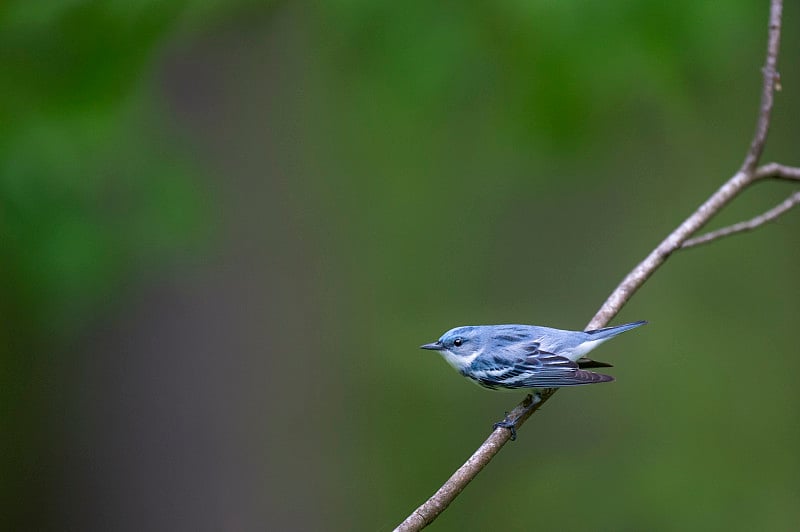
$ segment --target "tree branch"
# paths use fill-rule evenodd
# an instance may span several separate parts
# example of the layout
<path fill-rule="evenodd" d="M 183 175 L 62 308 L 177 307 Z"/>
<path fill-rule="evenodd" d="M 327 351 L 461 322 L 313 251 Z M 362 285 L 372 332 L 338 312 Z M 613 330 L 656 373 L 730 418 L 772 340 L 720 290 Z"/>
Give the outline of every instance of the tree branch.
<path fill-rule="evenodd" d="M 796 192 L 775 207 L 752 219 L 734 224 L 687 240 L 681 245 L 681 249 L 686 249 L 710 242 L 716 239 L 751 230 L 776 219 L 799 203 L 800 203 L 800 192 Z M 793 181 L 800 181 L 800 168 L 787 166 L 776 163 L 769 163 L 758 168 L 755 172 L 753 182 L 764 179 L 770 178 L 783 179 Z"/>
<path fill-rule="evenodd" d="M 753 174 L 763 152 L 770 124 L 771 111 L 774 103 L 774 94 L 779 78 L 777 63 L 779 54 L 782 12 L 782 0 L 771 0 L 766 59 L 762 72 L 763 77 L 762 84 L 760 110 L 755 132 L 750 147 L 740 170 L 741 173 Z"/>
<path fill-rule="evenodd" d="M 769 178 L 773 178 L 794 181 L 800 181 L 800 168 L 787 166 L 776 163 L 769 163 L 760 167 L 756 171 L 756 179 L 759 180 Z"/>
<path fill-rule="evenodd" d="M 732 235 L 738 233 L 752 230 L 764 224 L 774 220 L 795 206 L 800 202 L 800 191 L 797 191 L 775 207 L 752 219 L 734 224 L 687 240 L 683 242 L 681 249 L 685 249 L 708 243 L 717 239 Z"/>
<path fill-rule="evenodd" d="M 768 133 L 777 77 L 776 68 L 779 50 L 782 7 L 782 0 L 771 0 L 767 53 L 764 67 L 761 100 L 755 133 L 740 170 L 725 183 L 692 214 L 671 233 L 638 265 L 626 276 L 600 308 L 589 323 L 586 329 L 593 329 L 605 326 L 644 283 L 689 237 L 701 228 L 730 201 L 754 181 L 761 178 L 761 171 L 771 176 L 794 179 L 796 169 L 772 164 L 768 172 L 764 168 L 756 170 Z M 440 489 L 401 523 L 395 530 L 402 531 L 417 531 L 428 525 L 442 512 L 491 460 L 510 438 L 511 432 L 505 428 L 497 428 L 475 452 L 448 480 Z M 530 395 L 509 414 L 509 419 L 516 419 L 515 425 L 517 429 L 558 390 L 551 389 L 541 392 L 541 401 L 529 410 Z"/>

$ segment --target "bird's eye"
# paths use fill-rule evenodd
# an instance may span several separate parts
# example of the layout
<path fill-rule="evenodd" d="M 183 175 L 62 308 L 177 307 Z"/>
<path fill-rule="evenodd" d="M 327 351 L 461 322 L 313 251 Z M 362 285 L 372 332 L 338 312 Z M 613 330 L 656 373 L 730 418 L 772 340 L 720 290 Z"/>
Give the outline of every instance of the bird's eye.
<path fill-rule="evenodd" d="M 454 339 L 453 344 L 456 347 L 460 347 L 463 343 L 463 339 L 459 337 L 458 337 Z"/>

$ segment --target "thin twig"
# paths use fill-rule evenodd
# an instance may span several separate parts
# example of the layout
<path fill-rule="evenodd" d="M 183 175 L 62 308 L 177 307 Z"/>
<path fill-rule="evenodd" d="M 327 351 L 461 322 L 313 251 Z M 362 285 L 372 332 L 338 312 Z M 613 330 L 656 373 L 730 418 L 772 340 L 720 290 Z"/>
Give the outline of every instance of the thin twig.
<path fill-rule="evenodd" d="M 749 220 L 741 222 L 716 230 L 706 233 L 700 236 L 689 239 L 683 242 L 681 248 L 685 249 L 710 242 L 720 238 L 726 237 L 737 233 L 750 231 L 764 224 L 774 220 L 795 206 L 800 203 L 800 190 L 788 196 L 788 198 L 775 207 Z"/>
<path fill-rule="evenodd" d="M 759 180 L 769 178 L 773 178 L 794 181 L 800 181 L 800 167 L 792 167 L 783 165 L 776 163 L 768 163 L 758 168 L 755 173 L 755 178 Z"/>
<path fill-rule="evenodd" d="M 782 12 L 782 1 L 772 0 L 770 10 L 769 28 L 766 58 L 762 72 L 763 78 L 761 95 L 760 110 L 755 132 L 741 168 L 740 172 L 752 175 L 758 164 L 764 148 L 770 124 L 771 111 L 774 103 L 774 94 L 779 78 L 777 67 L 779 53 Z"/>
<path fill-rule="evenodd" d="M 752 230 L 764 224 L 774 220 L 792 208 L 800 202 L 800 192 L 791 195 L 785 200 L 773 208 L 749 220 L 741 222 L 691 238 L 683 242 L 680 249 L 686 249 L 710 242 L 717 239 Z M 793 181 L 800 181 L 800 168 L 787 166 L 776 163 L 769 163 L 758 168 L 755 172 L 753 182 L 769 178 L 782 179 Z"/>
<path fill-rule="evenodd" d="M 606 325 L 658 267 L 694 233 L 704 225 L 734 197 L 757 179 L 756 168 L 764 147 L 769 127 L 774 92 L 777 79 L 776 69 L 779 47 L 782 6 L 782 0 L 771 0 L 769 33 L 765 65 L 763 71 L 763 82 L 760 109 L 755 133 L 741 169 L 722 186 L 630 272 L 604 303 L 589 323 L 587 329 L 599 328 Z M 414 531 L 422 529 L 434 520 L 490 461 L 510 438 L 511 431 L 504 428 L 496 428 L 465 464 L 461 466 L 441 488 L 398 526 L 397 531 Z M 516 422 L 517 430 L 534 411 L 539 409 L 557 390 L 544 390 L 539 403 L 532 409 L 526 409 L 530 395 L 510 413 L 510 419 L 520 415 Z"/>

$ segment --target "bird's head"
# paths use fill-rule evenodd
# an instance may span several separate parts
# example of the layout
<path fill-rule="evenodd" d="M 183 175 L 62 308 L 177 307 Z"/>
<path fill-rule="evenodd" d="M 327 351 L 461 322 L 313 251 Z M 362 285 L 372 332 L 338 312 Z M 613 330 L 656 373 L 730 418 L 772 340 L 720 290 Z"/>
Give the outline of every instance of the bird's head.
<path fill-rule="evenodd" d="M 436 342 L 425 344 L 419 347 L 423 349 L 438 351 L 451 365 L 460 370 L 469 365 L 480 352 L 483 344 L 480 327 L 472 326 L 465 326 L 452 329 L 443 334 Z"/>

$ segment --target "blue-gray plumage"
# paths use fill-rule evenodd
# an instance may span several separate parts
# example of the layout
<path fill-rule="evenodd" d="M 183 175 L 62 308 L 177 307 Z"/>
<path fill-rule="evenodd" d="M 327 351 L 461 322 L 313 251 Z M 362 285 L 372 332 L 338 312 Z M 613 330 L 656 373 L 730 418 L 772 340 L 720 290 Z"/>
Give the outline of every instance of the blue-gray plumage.
<path fill-rule="evenodd" d="M 457 327 L 447 332 L 435 343 L 425 344 L 420 348 L 438 351 L 455 369 L 478 384 L 490 389 L 540 389 L 589 384 L 612 381 L 613 377 L 580 368 L 608 365 L 582 358 L 600 344 L 621 333 L 647 323 L 643 320 L 623 325 L 588 331 L 570 331 L 530 325 L 502 325 Z"/>

